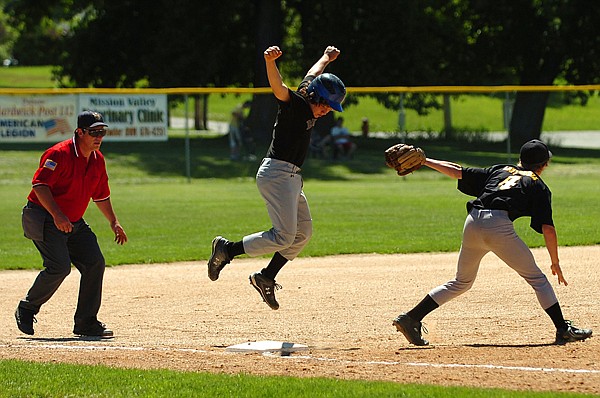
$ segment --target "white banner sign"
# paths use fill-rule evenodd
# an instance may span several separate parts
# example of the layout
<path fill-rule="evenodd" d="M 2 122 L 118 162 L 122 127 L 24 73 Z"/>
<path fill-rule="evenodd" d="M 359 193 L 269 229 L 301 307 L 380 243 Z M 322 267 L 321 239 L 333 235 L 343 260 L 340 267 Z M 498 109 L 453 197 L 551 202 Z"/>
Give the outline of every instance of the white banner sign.
<path fill-rule="evenodd" d="M 145 141 L 166 141 L 168 137 L 167 124 L 168 119 L 167 106 L 167 96 L 163 94 L 151 95 L 123 95 L 101 94 L 95 95 L 81 94 L 79 98 L 79 111 L 90 110 L 100 112 L 108 126 L 108 132 L 105 139 L 112 141 L 130 141 L 134 140 Z"/>
<path fill-rule="evenodd" d="M 0 142 L 57 142 L 71 137 L 76 126 L 77 104 L 77 95 L 57 95 L 55 96 L 0 96 Z"/>
<path fill-rule="evenodd" d="M 109 127 L 105 141 L 164 141 L 168 140 L 167 117 L 167 96 L 163 94 L 154 95 L 83 94 L 79 95 L 19 96 L 0 96 L 0 143 L 17 142 L 59 142 L 72 136 L 77 124 L 77 114 L 84 110 L 93 110 L 101 113 Z"/>

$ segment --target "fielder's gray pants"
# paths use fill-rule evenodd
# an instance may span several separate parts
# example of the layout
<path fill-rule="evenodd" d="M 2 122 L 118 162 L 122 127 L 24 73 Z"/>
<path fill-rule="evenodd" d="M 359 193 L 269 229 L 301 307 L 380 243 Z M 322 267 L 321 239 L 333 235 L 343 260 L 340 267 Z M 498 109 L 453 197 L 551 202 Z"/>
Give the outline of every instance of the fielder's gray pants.
<path fill-rule="evenodd" d="M 252 257 L 278 252 L 285 258 L 291 261 L 297 256 L 309 241 L 312 235 L 312 220 L 307 200 L 302 190 L 303 184 L 300 168 L 290 163 L 276 159 L 264 158 L 258 170 L 256 178 L 258 188 L 265 202 L 272 225 L 271 230 L 254 233 L 243 238 L 243 243 L 246 254 Z"/>
<path fill-rule="evenodd" d="M 543 309 L 547 309 L 558 302 L 553 289 L 547 278 L 537 265 L 529 248 L 517 235 L 506 211 L 500 210 L 483 210 L 473 209 L 467 217 L 464 225 L 462 246 L 460 250 L 456 274 L 455 278 L 440 286 L 433 289 L 429 294 L 438 305 L 442 305 L 470 289 L 475 281 L 480 263 L 484 255 L 491 251 L 495 254 L 529 283 L 534 290 L 538 300 Z"/>

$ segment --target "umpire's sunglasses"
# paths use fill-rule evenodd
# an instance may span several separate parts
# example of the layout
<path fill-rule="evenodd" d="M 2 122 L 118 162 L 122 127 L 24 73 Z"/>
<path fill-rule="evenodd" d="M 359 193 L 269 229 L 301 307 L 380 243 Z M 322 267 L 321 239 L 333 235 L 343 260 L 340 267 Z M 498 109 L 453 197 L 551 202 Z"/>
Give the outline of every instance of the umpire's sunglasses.
<path fill-rule="evenodd" d="M 107 129 L 84 129 L 90 136 L 95 137 L 104 137 L 107 133 Z"/>

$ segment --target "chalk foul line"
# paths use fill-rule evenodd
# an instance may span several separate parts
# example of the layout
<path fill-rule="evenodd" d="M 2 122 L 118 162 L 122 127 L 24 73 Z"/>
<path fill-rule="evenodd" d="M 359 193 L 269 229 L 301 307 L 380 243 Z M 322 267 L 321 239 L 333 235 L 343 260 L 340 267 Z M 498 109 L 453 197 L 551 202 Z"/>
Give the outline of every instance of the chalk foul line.
<path fill-rule="evenodd" d="M 415 362 L 385 361 L 356 361 L 333 358 L 315 357 L 307 355 L 279 355 L 267 352 L 262 356 L 301 360 L 309 360 L 325 362 L 334 362 L 352 364 L 372 365 L 395 366 L 406 366 L 440 368 L 469 368 L 495 370 L 507 370 L 531 372 L 558 373 L 585 374 L 600 374 L 600 370 L 588 369 L 551 368 L 541 367 L 511 366 L 487 364 L 463 364 L 451 363 L 447 364 L 439 363 Z M 208 353 L 209 351 L 190 348 L 154 347 L 150 348 L 146 347 L 112 346 L 79 345 L 51 344 L 20 345 L 8 344 L 0 344 L 0 348 L 35 349 L 41 348 L 48 349 L 78 350 L 99 351 L 148 351 L 202 353 Z"/>
<path fill-rule="evenodd" d="M 487 364 L 452 364 L 413 362 L 387 361 L 361 361 L 341 360 L 333 358 L 324 358 L 308 356 L 282 356 L 282 358 L 297 359 L 302 359 L 320 361 L 339 362 L 351 364 L 380 365 L 394 366 L 394 365 L 427 367 L 438 368 L 477 368 L 497 370 L 511 370 L 537 372 L 575 373 L 596 374 L 600 374 L 600 370 L 588 369 L 549 368 L 539 367 L 510 366 Z"/>
<path fill-rule="evenodd" d="M 35 348 L 53 349 L 76 350 L 99 351 L 155 351 L 178 352 L 205 353 L 209 351 L 189 348 L 156 347 L 151 348 L 145 347 L 112 346 L 77 345 L 53 344 L 18 345 L 10 344 L 0 344 L 0 348 L 37 349 Z"/>

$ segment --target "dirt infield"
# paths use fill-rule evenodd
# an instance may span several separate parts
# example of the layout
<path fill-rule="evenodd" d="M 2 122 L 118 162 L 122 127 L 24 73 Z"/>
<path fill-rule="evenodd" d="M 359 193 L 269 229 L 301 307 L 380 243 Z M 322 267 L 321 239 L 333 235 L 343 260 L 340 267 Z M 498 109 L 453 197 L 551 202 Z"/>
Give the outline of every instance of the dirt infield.
<path fill-rule="evenodd" d="M 425 348 L 411 347 L 390 323 L 393 318 L 420 300 L 430 289 L 453 277 L 457 253 L 337 256 L 321 258 L 300 258 L 285 266 L 277 281 L 285 288 L 277 292 L 280 310 L 272 312 L 248 283 L 248 274 L 263 267 L 266 259 L 238 259 L 225 269 L 218 281 L 212 282 L 207 278 L 205 262 L 124 266 L 107 269 L 105 278 L 104 301 L 99 318 L 115 331 L 115 338 L 107 340 L 81 339 L 70 334 L 79 278 L 75 270 L 38 315 L 35 337 L 24 336 L 16 327 L 13 315 L 15 307 L 35 278 L 37 271 L 0 271 L 0 358 L 7 358 L 139 368 L 165 368 L 177 370 L 323 377 L 532 390 L 570 391 L 600 394 L 600 338 L 594 337 L 584 342 L 555 346 L 552 323 L 539 306 L 532 289 L 517 275 L 491 254 L 484 258 L 478 279 L 471 291 L 433 312 L 426 320 L 431 346 Z M 581 326 L 597 329 L 600 322 L 600 302 L 598 298 L 600 246 L 560 248 L 561 259 L 568 286 L 557 286 L 556 278 L 550 275 L 566 317 Z M 225 352 L 225 346 L 262 339 L 307 344 L 310 350 L 286 356 Z M 533 252 L 544 270 L 548 269 L 548 256 L 543 248 Z"/>

